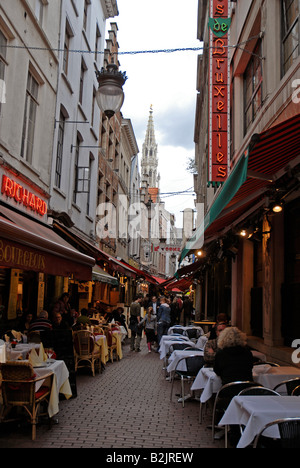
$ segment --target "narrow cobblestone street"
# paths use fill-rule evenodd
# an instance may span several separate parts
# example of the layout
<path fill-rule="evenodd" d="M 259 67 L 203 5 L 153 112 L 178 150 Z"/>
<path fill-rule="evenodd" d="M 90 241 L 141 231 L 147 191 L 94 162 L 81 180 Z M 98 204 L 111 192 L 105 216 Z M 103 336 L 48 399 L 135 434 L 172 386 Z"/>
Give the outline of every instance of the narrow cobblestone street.
<path fill-rule="evenodd" d="M 174 384 L 173 402 L 170 402 L 171 383 L 165 380 L 163 364 L 157 353 L 148 353 L 144 337 L 140 353 L 132 352 L 127 344 L 123 346 L 123 359 L 118 362 L 108 363 L 103 373 L 92 377 L 88 370 L 80 370 L 77 379 L 77 398 L 60 402 L 60 411 L 58 417 L 58 424 L 54 424 L 50 431 L 47 424 L 38 426 L 36 441 L 31 442 L 31 427 L 23 425 L 19 427 L 7 425 L 0 426 L 0 448 L 127 448 L 175 449 L 224 448 L 224 440 L 211 442 L 211 430 L 206 427 L 211 423 L 211 414 L 208 409 L 201 426 L 198 421 L 199 413 L 199 401 L 188 401 L 183 409 L 175 395 L 179 390 L 179 381 Z"/>

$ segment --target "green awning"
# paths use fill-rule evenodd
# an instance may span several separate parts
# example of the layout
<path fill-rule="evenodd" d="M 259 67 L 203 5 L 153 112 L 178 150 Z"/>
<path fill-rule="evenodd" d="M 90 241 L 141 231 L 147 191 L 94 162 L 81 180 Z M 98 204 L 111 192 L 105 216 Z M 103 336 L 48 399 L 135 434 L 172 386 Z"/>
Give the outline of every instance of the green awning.
<path fill-rule="evenodd" d="M 248 160 L 248 150 L 242 156 L 223 185 L 219 194 L 204 217 L 202 222 L 195 232 L 195 233 L 186 243 L 181 253 L 180 262 L 186 257 L 191 250 L 200 249 L 203 245 L 205 231 L 213 222 L 232 199 L 238 191 L 247 178 Z"/>
<path fill-rule="evenodd" d="M 117 286 L 119 283 L 117 279 L 110 275 L 105 271 L 97 265 L 96 264 L 93 268 L 92 273 L 92 280 L 106 283 L 110 284 L 114 286 Z"/>

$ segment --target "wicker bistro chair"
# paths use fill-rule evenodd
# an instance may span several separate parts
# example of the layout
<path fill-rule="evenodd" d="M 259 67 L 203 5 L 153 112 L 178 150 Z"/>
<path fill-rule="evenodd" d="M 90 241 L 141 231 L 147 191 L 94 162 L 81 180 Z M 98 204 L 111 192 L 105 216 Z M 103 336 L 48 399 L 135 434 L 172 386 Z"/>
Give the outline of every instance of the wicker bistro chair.
<path fill-rule="evenodd" d="M 87 366 L 91 368 L 93 376 L 95 376 L 95 370 L 98 369 L 98 372 L 101 368 L 101 348 L 96 342 L 94 334 L 92 332 L 85 330 L 81 330 L 74 332 L 73 336 L 74 342 L 75 369 L 76 373 L 79 368 L 87 367 Z"/>
<path fill-rule="evenodd" d="M 3 406 L 0 415 L 0 422 L 11 421 L 6 419 L 6 417 L 13 407 L 21 407 L 25 409 L 30 418 L 32 426 L 32 440 L 35 440 L 36 436 L 36 425 L 38 421 L 38 415 L 43 415 L 39 411 L 41 402 L 49 401 L 51 389 L 51 384 L 48 386 L 42 385 L 36 393 L 36 383 L 53 377 L 53 373 L 46 374 L 42 377 L 36 378 L 32 365 L 27 362 L 23 362 L 11 361 L 11 362 L 0 364 L 0 369 L 2 376 L 2 390 Z"/>
<path fill-rule="evenodd" d="M 284 418 L 282 419 L 274 420 L 264 426 L 261 431 L 257 435 L 254 440 L 253 448 L 264 448 L 260 444 L 264 432 L 269 428 L 277 425 L 279 430 L 280 438 L 277 443 L 281 445 L 275 447 L 280 448 L 294 448 L 299 449 L 300 445 L 300 418 Z"/>
<path fill-rule="evenodd" d="M 182 406 L 184 407 L 185 392 L 184 391 L 184 381 L 193 381 L 196 377 L 199 371 L 204 365 L 204 360 L 203 356 L 197 355 L 192 355 L 192 354 L 184 357 L 179 360 L 176 366 L 175 370 L 172 375 L 172 383 L 171 388 L 170 401 L 172 401 L 173 388 L 174 382 L 176 376 L 180 377 L 181 383 L 181 392 Z M 178 370 L 179 365 L 183 362 L 181 361 L 185 361 L 187 371 Z"/>

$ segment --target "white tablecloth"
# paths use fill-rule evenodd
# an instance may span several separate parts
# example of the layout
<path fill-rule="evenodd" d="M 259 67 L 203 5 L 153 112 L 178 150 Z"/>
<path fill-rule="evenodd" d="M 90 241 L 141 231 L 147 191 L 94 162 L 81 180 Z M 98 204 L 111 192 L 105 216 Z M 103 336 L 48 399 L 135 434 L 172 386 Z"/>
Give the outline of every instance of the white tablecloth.
<path fill-rule="evenodd" d="M 279 383 L 285 380 L 291 379 L 296 377 L 300 377 L 300 369 L 290 366 L 275 367 L 267 366 L 253 366 L 253 380 L 265 387 L 272 389 Z M 221 379 L 215 373 L 212 368 L 207 368 L 203 367 L 199 372 L 191 388 L 193 390 L 198 390 L 203 389 L 200 399 L 202 403 L 206 402 L 213 394 L 218 392 L 222 385 Z M 285 390 L 283 387 L 281 392 L 279 388 L 279 393 L 285 394 Z"/>
<path fill-rule="evenodd" d="M 259 373 L 260 366 L 254 366 L 253 376 L 255 381 L 268 388 L 274 389 L 275 386 L 280 383 L 284 380 L 287 380 L 295 378 L 300 378 L 300 369 L 290 366 L 271 367 L 266 373 Z M 284 395 L 286 392 L 286 387 L 282 387 L 277 389 L 279 393 Z"/>
<path fill-rule="evenodd" d="M 26 343 L 19 343 L 21 344 L 17 344 L 15 348 L 12 348 L 10 344 L 6 344 L 6 356 L 7 360 L 18 360 L 19 357 L 23 359 L 24 361 L 27 357 L 27 355 L 32 349 L 36 349 L 39 350 L 40 348 L 40 344 L 32 343 L 24 344 Z"/>
<path fill-rule="evenodd" d="M 235 396 L 232 400 L 220 422 L 219 425 L 244 425 L 245 428 L 236 448 L 244 448 L 251 444 L 256 436 L 266 424 L 277 419 L 292 417 L 300 417 L 300 402 L 298 396 Z M 265 433 L 266 436 L 273 437 L 278 437 L 279 433 L 276 427 Z"/>
<path fill-rule="evenodd" d="M 167 372 L 170 372 L 175 371 L 177 365 L 180 360 L 181 359 L 189 355 L 196 355 L 203 356 L 205 352 L 201 351 L 195 351 L 191 350 L 189 351 L 175 350 L 171 355 L 168 360 L 168 363 Z M 186 365 L 185 360 L 181 361 L 177 368 L 177 370 L 187 371 L 186 366 Z"/>
<path fill-rule="evenodd" d="M 191 387 L 191 390 L 198 390 L 203 389 L 203 392 L 201 393 L 200 400 L 203 403 L 209 400 L 212 396 L 214 394 L 218 392 L 222 385 L 221 379 L 215 373 L 212 368 L 207 367 L 203 367 L 199 372 Z"/>
<path fill-rule="evenodd" d="M 69 372 L 66 366 L 64 361 L 59 360 L 52 362 L 49 366 L 45 367 L 34 368 L 34 371 L 37 377 L 41 377 L 45 376 L 50 373 L 54 374 L 49 403 L 48 409 L 48 413 L 51 418 L 59 412 L 59 393 L 63 394 L 67 399 L 71 398 L 72 393 L 69 381 Z M 39 381 L 36 390 L 43 384 L 43 381 Z"/>
<path fill-rule="evenodd" d="M 182 338 L 172 338 L 172 335 L 163 335 L 163 336 L 160 342 L 159 352 L 160 354 L 160 359 L 164 359 L 167 355 L 169 351 L 169 349 L 172 344 L 179 343 L 185 343 L 187 347 L 191 346 L 195 347 L 195 344 L 186 337 L 182 336 Z"/>

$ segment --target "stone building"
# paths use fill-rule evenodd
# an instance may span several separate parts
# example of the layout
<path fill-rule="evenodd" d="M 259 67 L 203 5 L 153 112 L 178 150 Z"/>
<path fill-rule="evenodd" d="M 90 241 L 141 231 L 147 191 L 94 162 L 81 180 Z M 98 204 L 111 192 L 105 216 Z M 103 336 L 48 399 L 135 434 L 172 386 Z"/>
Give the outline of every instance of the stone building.
<path fill-rule="evenodd" d="M 299 306 L 300 277 L 299 262 L 299 173 L 299 127 L 300 123 L 299 102 L 300 56 L 299 41 L 299 0 L 239 0 L 222 2 L 229 14 L 222 17 L 219 9 L 209 12 L 211 2 L 199 0 L 198 37 L 203 43 L 203 53 L 199 58 L 197 82 L 198 93 L 195 126 L 195 160 L 198 174 L 195 178 L 195 189 L 198 203 L 204 203 L 204 215 L 195 234 L 182 250 L 182 258 L 202 247 L 205 255 L 194 264 L 192 275 L 197 282 L 196 312 L 199 318 L 215 319 L 218 313 L 226 312 L 233 323 L 248 334 L 250 344 L 266 354 L 269 359 L 290 363 L 294 340 L 300 337 Z M 209 179 L 209 154 L 211 141 L 219 134 L 219 144 L 227 129 L 220 124 L 223 118 L 231 124 L 228 134 L 228 175 L 222 182 Z M 227 84 L 222 83 L 222 89 L 210 84 L 211 72 L 211 51 L 221 59 L 228 58 L 230 74 Z M 226 114 L 222 114 L 212 125 L 220 125 L 211 129 L 209 117 L 216 95 L 221 103 L 220 93 L 225 94 L 229 86 L 229 98 Z M 217 34 L 223 24 L 227 32 L 223 37 Z M 225 16 L 231 20 L 231 24 L 223 20 Z M 209 26 L 209 18 L 213 18 L 212 27 Z"/>

